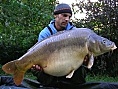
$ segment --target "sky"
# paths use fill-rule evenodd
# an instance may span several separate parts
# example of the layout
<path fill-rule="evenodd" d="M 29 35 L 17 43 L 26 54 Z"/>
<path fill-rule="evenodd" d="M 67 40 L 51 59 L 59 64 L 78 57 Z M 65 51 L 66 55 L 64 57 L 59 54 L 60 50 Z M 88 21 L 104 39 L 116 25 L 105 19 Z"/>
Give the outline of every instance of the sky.
<path fill-rule="evenodd" d="M 71 4 L 77 1 L 84 1 L 82 0 L 58 0 L 60 4 L 61 3 L 66 3 L 70 5 L 71 7 Z M 81 17 L 81 19 L 85 17 L 86 14 L 84 13 L 79 13 L 75 15 L 76 18 L 80 19 Z M 90 0 L 93 2 L 99 1 L 97 0 Z M 73 17 L 72 15 L 72 19 L 74 19 L 74 15 Z M 88 0 L 83 0 L 86 2 Z"/>
<path fill-rule="evenodd" d="M 70 4 L 76 1 L 84 1 L 82 0 L 57 0 L 61 3 L 65 3 Z M 89 0 L 93 2 L 94 2 L 99 0 Z M 88 0 L 83 0 L 86 1 Z"/>

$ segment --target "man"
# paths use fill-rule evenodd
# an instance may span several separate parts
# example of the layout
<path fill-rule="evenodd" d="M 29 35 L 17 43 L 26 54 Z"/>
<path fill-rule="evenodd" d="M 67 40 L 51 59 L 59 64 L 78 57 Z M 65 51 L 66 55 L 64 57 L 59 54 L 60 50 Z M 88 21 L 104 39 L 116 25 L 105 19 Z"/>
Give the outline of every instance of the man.
<path fill-rule="evenodd" d="M 32 80 L 28 79 L 24 79 L 21 85 L 18 86 L 14 84 L 13 78 L 10 76 L 0 76 L 0 89 L 5 89 L 9 88 L 10 89 L 118 89 L 118 83 L 110 83 L 96 82 L 92 82 L 86 83 L 85 79 L 86 75 L 86 71 L 87 69 L 83 66 L 82 66 L 78 69 L 77 69 L 73 75 L 73 77 L 69 79 L 64 76 L 62 77 L 55 77 L 44 73 L 42 69 L 38 65 L 34 65 L 32 68 L 33 75 L 34 74 L 37 78 L 37 79 L 39 82 Z M 55 19 L 51 21 L 49 25 L 46 27 L 40 32 L 38 40 L 39 42 L 56 33 L 59 31 L 66 30 L 70 30 L 74 27 L 71 22 L 70 24 L 70 19 L 72 15 L 72 12 L 70 6 L 66 4 L 59 4 L 55 9 L 54 11 L 54 15 Z M 43 87 L 40 86 L 40 82 L 42 86 L 43 84 Z"/>
<path fill-rule="evenodd" d="M 59 77 L 55 77 L 44 73 L 42 69 L 37 65 L 33 65 L 32 70 L 33 74 L 37 77 L 37 79 L 41 84 L 42 86 L 43 84 L 43 89 L 47 88 L 49 89 L 53 89 L 57 88 L 62 89 L 118 89 L 118 84 L 116 83 L 112 83 L 96 82 L 92 82 L 86 83 L 85 79 L 86 75 L 88 69 L 82 65 L 80 68 L 75 71 L 72 77 L 73 78 L 66 78 L 66 76 Z M 42 30 L 39 35 L 38 40 L 39 42 L 58 32 L 60 31 L 67 30 L 71 30 L 74 26 L 70 21 L 71 16 L 72 18 L 72 12 L 70 6 L 67 4 L 61 3 L 63 4 L 60 4 L 55 7 L 54 14 L 54 20 L 51 21 L 49 25 Z M 86 65 L 88 64 L 86 63 L 82 63 Z M 89 60 L 85 60 L 86 62 Z M 87 59 L 87 55 L 86 58 L 84 59 Z"/>
<path fill-rule="evenodd" d="M 39 35 L 38 40 L 39 42 L 56 33 L 60 31 L 67 30 L 71 30 L 74 26 L 70 21 L 71 16 L 72 18 L 72 14 L 71 7 L 67 4 L 63 3 L 58 5 L 55 7 L 54 13 L 54 17 L 55 19 L 51 21 L 49 25 L 42 30 Z M 65 84 L 78 84 L 85 83 L 85 73 L 86 75 L 85 71 L 86 72 L 84 67 L 82 66 L 77 70 L 76 71 L 73 76 L 72 78 L 68 79 L 64 76 L 62 77 L 55 77 L 44 73 L 43 70 L 41 70 L 40 66 L 36 65 L 35 64 L 32 68 L 34 72 L 33 73 L 36 77 L 37 75 L 37 79 L 42 85 L 49 86 L 56 86 L 64 83 Z"/>
<path fill-rule="evenodd" d="M 72 12 L 70 6 L 66 4 L 62 4 L 64 3 L 60 4 L 55 8 L 54 13 L 54 17 L 55 19 L 51 21 L 49 25 L 47 26 L 49 27 L 46 27 L 40 32 L 38 40 L 39 41 L 43 40 L 51 35 L 52 35 L 58 32 L 59 31 L 66 30 L 70 30 L 74 27 L 70 21 L 71 15 L 72 17 Z"/>

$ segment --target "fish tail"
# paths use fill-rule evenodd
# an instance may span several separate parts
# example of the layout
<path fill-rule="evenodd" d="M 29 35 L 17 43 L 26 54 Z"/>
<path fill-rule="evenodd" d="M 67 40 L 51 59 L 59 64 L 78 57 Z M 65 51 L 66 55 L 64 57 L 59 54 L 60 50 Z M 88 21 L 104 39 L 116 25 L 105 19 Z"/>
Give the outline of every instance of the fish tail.
<path fill-rule="evenodd" d="M 14 60 L 14 61 L 9 62 L 2 66 L 3 71 L 4 71 L 9 74 L 13 74 L 14 78 L 13 76 L 14 82 L 16 85 L 20 85 L 24 77 L 24 75 L 25 71 L 23 71 L 17 68 L 16 64 L 14 63 L 18 62 L 18 60 Z"/>
<path fill-rule="evenodd" d="M 2 66 L 3 71 L 7 73 L 8 74 L 14 74 L 17 68 L 15 64 L 15 63 L 17 60 L 13 61 L 11 61 L 7 63 Z"/>
<path fill-rule="evenodd" d="M 19 71 L 17 69 L 14 75 L 14 79 L 13 77 L 14 81 L 14 82 L 16 85 L 20 85 L 22 82 L 24 77 L 24 73 L 26 72 L 22 71 Z"/>

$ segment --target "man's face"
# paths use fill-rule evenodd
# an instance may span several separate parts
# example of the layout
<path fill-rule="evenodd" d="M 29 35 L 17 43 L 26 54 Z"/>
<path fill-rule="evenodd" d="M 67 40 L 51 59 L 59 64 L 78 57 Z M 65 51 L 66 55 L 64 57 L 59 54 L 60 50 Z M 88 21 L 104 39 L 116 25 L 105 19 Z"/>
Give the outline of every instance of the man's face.
<path fill-rule="evenodd" d="M 71 16 L 71 14 L 69 13 L 60 13 L 62 14 L 55 15 L 55 20 L 56 24 L 62 28 L 65 28 L 70 20 Z"/>

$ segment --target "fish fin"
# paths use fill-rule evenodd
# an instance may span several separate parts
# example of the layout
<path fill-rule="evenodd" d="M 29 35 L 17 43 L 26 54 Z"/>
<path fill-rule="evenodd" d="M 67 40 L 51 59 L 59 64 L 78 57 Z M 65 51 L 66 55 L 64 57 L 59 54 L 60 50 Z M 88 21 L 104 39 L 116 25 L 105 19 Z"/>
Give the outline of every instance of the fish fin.
<path fill-rule="evenodd" d="M 17 60 L 13 61 L 7 63 L 2 66 L 3 71 L 9 74 L 14 74 L 16 69 L 17 69 L 15 65 L 15 63 Z"/>
<path fill-rule="evenodd" d="M 88 66 L 87 66 L 90 70 L 93 65 L 94 61 L 93 53 L 90 57 L 88 64 Z"/>
<path fill-rule="evenodd" d="M 65 77 L 67 78 L 71 78 L 73 75 L 75 71 L 76 70 L 72 70 L 71 73 L 70 73 Z"/>
<path fill-rule="evenodd" d="M 95 41 L 90 35 L 89 37 L 89 41 L 93 43 L 95 43 Z"/>
<path fill-rule="evenodd" d="M 14 78 L 14 82 L 16 85 L 20 85 L 22 82 L 24 77 L 24 73 L 26 72 L 22 71 L 16 70 L 14 76 L 13 80 Z"/>
<path fill-rule="evenodd" d="M 3 71 L 4 71 L 9 74 L 12 74 L 14 77 L 14 82 L 16 85 L 20 85 L 24 77 L 24 75 L 25 71 L 22 71 L 18 70 L 15 63 L 19 61 L 18 60 L 14 60 L 14 61 L 9 62 L 2 66 Z"/>

